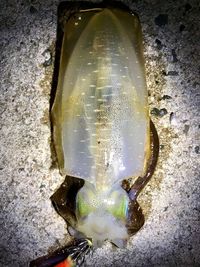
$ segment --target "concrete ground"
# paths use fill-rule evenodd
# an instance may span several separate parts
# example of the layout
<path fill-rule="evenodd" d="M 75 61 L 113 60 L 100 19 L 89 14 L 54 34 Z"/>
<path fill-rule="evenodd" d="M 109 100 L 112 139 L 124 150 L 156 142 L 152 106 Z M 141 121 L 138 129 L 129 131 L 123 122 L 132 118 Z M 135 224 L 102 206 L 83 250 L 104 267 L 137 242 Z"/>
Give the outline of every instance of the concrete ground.
<path fill-rule="evenodd" d="M 156 0 L 130 1 L 125 2 L 139 15 L 143 29 L 150 110 L 160 137 L 160 154 L 158 166 L 154 176 L 139 198 L 140 203 L 146 216 L 146 222 L 144 226 L 135 236 L 131 238 L 126 250 L 113 249 L 110 244 L 106 244 L 95 252 L 92 259 L 88 262 L 89 266 L 200 266 L 200 199 L 199 195 L 200 185 L 199 169 L 200 147 L 200 121 L 199 116 L 200 108 L 199 87 L 200 65 L 199 42 L 200 38 L 199 21 L 200 11 L 199 0 L 160 1 Z M 51 205 L 49 198 L 59 186 L 63 179 L 56 168 L 52 168 L 52 160 L 50 148 L 50 130 L 48 113 L 56 36 L 56 29 L 58 0 L 1 0 L 0 5 L 0 84 L 0 176 L 1 204 L 0 213 L 0 267 L 21 267 L 28 266 L 29 261 L 63 245 L 69 240 L 64 221 L 57 214 Z"/>

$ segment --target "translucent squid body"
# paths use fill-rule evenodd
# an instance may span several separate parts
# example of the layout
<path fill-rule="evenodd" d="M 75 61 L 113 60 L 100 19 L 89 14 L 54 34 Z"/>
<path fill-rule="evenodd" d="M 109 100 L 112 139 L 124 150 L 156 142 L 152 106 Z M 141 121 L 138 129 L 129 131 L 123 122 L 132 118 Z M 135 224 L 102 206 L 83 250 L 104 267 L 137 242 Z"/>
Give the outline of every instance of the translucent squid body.
<path fill-rule="evenodd" d="M 123 245 L 130 235 L 138 231 L 144 223 L 144 218 L 141 210 L 136 200 L 137 195 L 149 179 L 155 164 L 158 153 L 155 143 L 157 136 L 149 117 L 144 64 L 142 49 L 142 39 L 140 23 L 137 17 L 129 12 L 115 8 L 97 8 L 88 10 L 83 10 L 70 17 L 64 28 L 64 32 L 60 62 L 57 90 L 52 110 L 53 135 L 60 172 L 66 177 L 65 181 L 58 191 L 53 195 L 52 200 L 57 210 L 71 226 L 70 231 L 76 236 L 84 236 L 92 239 L 93 243 L 99 245 L 105 240 L 109 240 L 119 246 Z"/>

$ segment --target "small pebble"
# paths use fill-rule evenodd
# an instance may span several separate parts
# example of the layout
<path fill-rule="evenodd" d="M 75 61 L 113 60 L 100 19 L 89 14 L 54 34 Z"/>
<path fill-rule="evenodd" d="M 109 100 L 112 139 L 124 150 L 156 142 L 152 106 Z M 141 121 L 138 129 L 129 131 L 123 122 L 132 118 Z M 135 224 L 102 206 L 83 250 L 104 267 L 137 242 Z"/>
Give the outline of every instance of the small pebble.
<path fill-rule="evenodd" d="M 162 117 L 166 115 L 168 113 L 166 109 L 164 108 L 160 109 L 156 108 L 153 108 L 150 113 L 152 113 L 150 114 L 158 117 Z"/>
<path fill-rule="evenodd" d="M 172 62 L 174 63 L 178 62 L 177 55 L 175 49 L 172 49 Z"/>
<path fill-rule="evenodd" d="M 162 150 L 164 149 L 164 145 L 161 144 L 159 147 L 161 151 Z"/>
<path fill-rule="evenodd" d="M 168 95 L 162 95 L 164 96 L 160 99 L 164 100 L 168 100 L 172 99 L 172 97 Z"/>
<path fill-rule="evenodd" d="M 171 112 L 170 115 L 170 119 L 169 117 L 170 123 L 172 126 L 176 126 L 177 125 L 177 121 L 176 116 L 174 112 Z"/>
<path fill-rule="evenodd" d="M 43 64 L 44 67 L 50 66 L 52 63 L 52 54 L 50 50 L 48 49 L 47 49 L 41 54 L 44 56 L 45 60 Z"/>
<path fill-rule="evenodd" d="M 199 146 L 195 146 L 195 152 L 196 154 L 200 154 L 200 147 Z"/>

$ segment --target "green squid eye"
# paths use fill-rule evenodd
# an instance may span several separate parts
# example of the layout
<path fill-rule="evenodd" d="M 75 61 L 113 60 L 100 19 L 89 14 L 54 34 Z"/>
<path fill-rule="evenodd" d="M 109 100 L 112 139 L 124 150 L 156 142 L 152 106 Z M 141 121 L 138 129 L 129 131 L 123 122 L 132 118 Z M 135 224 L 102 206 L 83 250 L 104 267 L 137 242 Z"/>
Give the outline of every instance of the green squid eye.
<path fill-rule="evenodd" d="M 116 201 L 113 205 L 109 205 L 108 210 L 114 217 L 119 219 L 121 220 L 125 220 L 127 216 L 128 206 L 128 200 L 126 196 L 121 196 L 121 198 Z"/>
<path fill-rule="evenodd" d="M 77 208 L 78 214 L 80 217 L 84 217 L 88 215 L 92 210 L 91 205 L 89 205 L 89 203 L 85 201 L 83 197 L 79 195 L 77 201 Z"/>
<path fill-rule="evenodd" d="M 80 190 L 77 195 L 76 206 L 76 212 L 79 218 L 80 217 L 84 217 L 89 215 L 95 208 L 93 204 L 93 200 L 95 199 L 95 193 L 90 190 L 85 190 L 84 188 Z"/>

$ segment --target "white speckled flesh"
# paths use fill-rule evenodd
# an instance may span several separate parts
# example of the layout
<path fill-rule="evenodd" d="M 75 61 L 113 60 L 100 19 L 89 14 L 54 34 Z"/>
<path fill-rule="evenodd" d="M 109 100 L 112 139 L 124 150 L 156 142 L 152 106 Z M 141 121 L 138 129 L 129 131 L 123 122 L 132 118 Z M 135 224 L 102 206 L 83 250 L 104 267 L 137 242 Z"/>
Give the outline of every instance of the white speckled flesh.
<path fill-rule="evenodd" d="M 110 187 L 118 181 L 131 177 L 136 177 L 144 173 L 150 150 L 149 137 L 149 123 L 146 85 L 143 59 L 141 49 L 141 30 L 137 17 L 118 10 L 105 9 L 86 15 L 82 14 L 72 28 L 74 32 L 69 32 L 65 29 L 60 68 L 59 83 L 53 109 L 54 134 L 59 163 L 62 173 L 72 176 L 82 178 L 92 183 L 97 187 Z M 76 39 L 75 45 L 66 43 Z"/>

